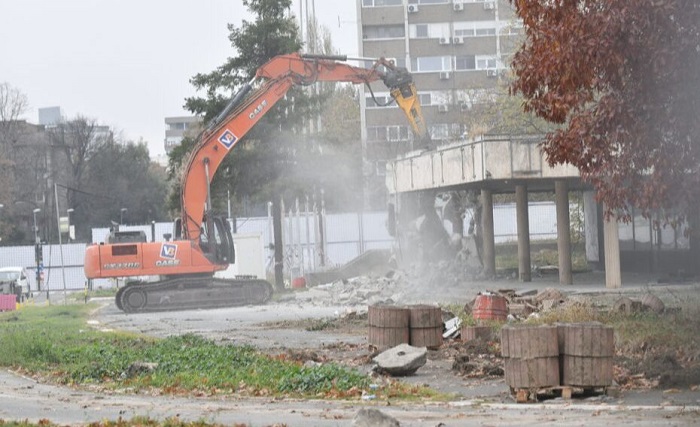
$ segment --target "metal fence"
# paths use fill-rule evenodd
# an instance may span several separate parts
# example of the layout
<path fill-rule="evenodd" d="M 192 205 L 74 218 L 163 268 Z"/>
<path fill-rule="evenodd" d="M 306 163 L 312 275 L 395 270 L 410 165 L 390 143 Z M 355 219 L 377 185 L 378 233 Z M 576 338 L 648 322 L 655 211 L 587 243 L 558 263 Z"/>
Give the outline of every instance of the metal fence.
<path fill-rule="evenodd" d="M 329 267 L 343 265 L 369 249 L 389 249 L 394 241 L 386 229 L 387 212 L 346 213 L 317 215 L 311 212 L 290 211 L 283 218 L 283 231 L 285 270 L 291 275 L 308 273 Z M 87 282 L 82 268 L 86 243 L 67 244 L 43 245 L 44 275 L 44 288 L 53 291 L 83 289 Z M 556 239 L 556 209 L 553 202 L 530 202 L 529 207 L 529 221 L 531 240 Z M 266 267 L 271 272 L 274 265 L 272 217 L 236 218 L 236 232 L 247 234 L 251 233 L 260 234 L 264 246 Z M 37 291 L 34 246 L 18 246 L 14 247 L 0 247 L 0 266 L 25 266 L 30 276 L 30 285 L 33 291 Z M 517 241 L 517 225 L 515 204 L 501 204 L 494 206 L 494 227 L 496 244 Z M 142 230 L 151 241 L 155 230 L 155 241 L 164 241 L 164 233 L 172 233 L 172 222 L 149 225 L 122 225 L 122 230 Z M 109 232 L 108 228 L 93 229 L 92 241 L 96 243 L 103 242 Z M 113 280 L 104 279 L 93 282 L 94 288 L 115 286 Z M 471 219 L 471 212 L 467 212 L 465 219 L 465 231 Z"/>

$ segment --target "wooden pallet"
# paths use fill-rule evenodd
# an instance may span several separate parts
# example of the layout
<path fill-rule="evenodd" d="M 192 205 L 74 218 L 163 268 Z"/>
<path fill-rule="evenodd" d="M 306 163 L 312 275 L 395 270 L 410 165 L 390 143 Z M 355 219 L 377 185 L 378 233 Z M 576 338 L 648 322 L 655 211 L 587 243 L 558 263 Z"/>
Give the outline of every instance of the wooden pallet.
<path fill-rule="evenodd" d="M 564 386 L 550 386 L 552 387 L 533 388 L 510 388 L 511 394 L 515 399 L 517 403 L 537 402 L 542 400 L 560 397 L 565 400 L 569 400 L 575 397 L 587 397 L 601 395 L 617 396 L 617 389 L 614 387 L 586 387 Z"/>

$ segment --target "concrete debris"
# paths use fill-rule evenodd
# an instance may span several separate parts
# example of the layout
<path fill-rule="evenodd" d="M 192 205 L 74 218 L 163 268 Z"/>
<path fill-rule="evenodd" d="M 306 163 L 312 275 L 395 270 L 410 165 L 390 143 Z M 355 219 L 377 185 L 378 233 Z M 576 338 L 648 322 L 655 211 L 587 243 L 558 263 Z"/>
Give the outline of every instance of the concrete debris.
<path fill-rule="evenodd" d="M 657 314 L 662 314 L 665 310 L 665 306 L 663 302 L 656 296 L 652 294 L 645 294 L 641 300 L 641 304 L 646 308 L 656 313 Z"/>
<path fill-rule="evenodd" d="M 527 291 L 517 292 L 511 289 L 490 290 L 480 293 L 486 295 L 498 295 L 504 297 L 507 302 L 508 309 L 507 322 L 514 322 L 521 321 L 539 313 L 555 309 L 571 300 L 570 298 L 560 291 L 553 288 L 548 288 L 539 292 L 533 291 Z M 471 313 L 475 299 L 465 305 L 464 310 L 465 314 L 469 315 Z"/>
<path fill-rule="evenodd" d="M 377 372 L 395 376 L 404 376 L 411 375 L 426 363 L 427 359 L 427 347 L 414 347 L 407 344 L 400 344 L 377 355 L 373 360 L 378 365 L 373 369 Z"/>
<path fill-rule="evenodd" d="M 459 317 L 455 317 L 445 322 L 444 323 L 444 329 L 443 338 L 448 338 L 450 337 L 455 338 L 459 337 L 461 329 L 461 325 L 462 321 Z"/>
<path fill-rule="evenodd" d="M 612 307 L 612 312 L 622 312 L 628 314 L 646 311 L 652 311 L 657 314 L 662 314 L 665 310 L 665 305 L 658 297 L 652 294 L 646 294 L 640 299 L 642 300 L 631 299 L 627 297 L 622 297 L 615 301 Z"/>
<path fill-rule="evenodd" d="M 564 296 L 562 292 L 556 289 L 552 288 L 547 288 L 540 292 L 535 295 L 535 300 L 540 303 L 544 301 L 551 300 L 563 300 Z"/>
<path fill-rule="evenodd" d="M 403 305 L 433 303 L 438 302 L 443 296 L 445 300 L 455 299 L 459 295 L 463 294 L 465 281 L 451 280 L 443 280 L 445 272 L 439 272 L 435 275 L 425 276 L 416 276 L 400 270 L 394 270 L 391 275 L 379 276 L 361 276 L 336 281 L 309 288 L 303 292 L 295 293 L 294 297 L 298 303 L 326 306 L 364 307 L 377 304 L 386 305 Z"/>
<path fill-rule="evenodd" d="M 132 378 L 138 375 L 145 374 L 149 374 L 154 372 L 158 368 L 158 363 L 152 363 L 148 362 L 136 361 L 131 364 L 128 369 L 126 373 L 122 374 L 127 378 Z"/>
<path fill-rule="evenodd" d="M 352 422 L 352 426 L 357 427 L 399 427 L 400 423 L 394 418 L 374 408 L 362 408 L 355 415 Z"/>

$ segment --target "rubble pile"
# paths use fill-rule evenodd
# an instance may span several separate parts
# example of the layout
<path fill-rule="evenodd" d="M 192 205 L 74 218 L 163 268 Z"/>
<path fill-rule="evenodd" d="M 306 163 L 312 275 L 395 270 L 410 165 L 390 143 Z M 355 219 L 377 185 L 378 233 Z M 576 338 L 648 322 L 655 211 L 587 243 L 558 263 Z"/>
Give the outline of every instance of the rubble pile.
<path fill-rule="evenodd" d="M 538 313 L 547 311 L 576 304 L 582 304 L 579 300 L 565 295 L 559 290 L 552 288 L 548 288 L 538 292 L 536 290 L 517 292 L 511 289 L 489 290 L 478 294 L 495 295 L 505 298 L 508 309 L 508 321 L 520 321 Z M 467 315 L 471 315 L 476 298 L 464 305 L 464 311 Z"/>
<path fill-rule="evenodd" d="M 320 305 L 341 305 L 351 307 L 378 304 L 415 304 L 441 302 L 463 298 L 465 284 L 484 279 L 482 266 L 477 253 L 476 243 L 473 238 L 464 238 L 459 246 L 461 248 L 448 260 L 423 261 L 401 266 L 391 259 L 381 268 L 375 265 L 370 268 L 355 268 L 348 271 L 359 275 L 313 286 L 306 292 L 297 296 L 296 301 Z M 438 297 L 442 301 L 435 301 Z"/>
<path fill-rule="evenodd" d="M 611 310 L 617 312 L 622 312 L 628 314 L 645 311 L 651 311 L 657 314 L 662 314 L 666 309 L 665 304 L 656 296 L 652 294 L 646 294 L 639 300 L 626 297 L 622 297 L 615 301 Z"/>
<path fill-rule="evenodd" d="M 431 303 L 437 302 L 436 298 L 447 299 L 458 299 L 465 292 L 464 287 L 465 281 L 460 281 L 455 278 L 446 281 L 447 273 L 443 272 L 428 277 L 412 275 L 404 271 L 394 270 L 388 275 L 379 277 L 373 276 L 361 276 L 340 280 L 310 288 L 305 292 L 297 294 L 294 298 L 299 302 L 324 306 L 330 306 L 334 305 L 350 307 L 357 307 L 378 304 L 393 305 Z"/>
<path fill-rule="evenodd" d="M 496 341 L 490 341 L 479 338 L 465 343 L 457 343 L 447 348 L 446 353 L 454 352 L 453 363 L 451 369 L 458 375 L 468 378 L 501 377 L 504 375 L 503 364 L 503 360 L 500 353 L 499 343 Z"/>
<path fill-rule="evenodd" d="M 309 303 L 324 306 L 342 306 L 353 307 L 377 304 L 384 304 L 391 305 L 404 301 L 405 287 L 401 286 L 401 279 L 395 274 L 390 277 L 381 277 L 361 276 L 353 278 L 340 280 L 327 284 L 316 286 L 301 294 L 296 295 L 296 300 L 300 302 Z"/>

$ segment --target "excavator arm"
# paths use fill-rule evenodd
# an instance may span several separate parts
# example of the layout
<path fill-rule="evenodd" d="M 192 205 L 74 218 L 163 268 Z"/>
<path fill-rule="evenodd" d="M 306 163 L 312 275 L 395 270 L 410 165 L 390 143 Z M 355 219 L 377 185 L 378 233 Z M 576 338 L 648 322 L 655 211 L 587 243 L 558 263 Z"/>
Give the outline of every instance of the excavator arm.
<path fill-rule="evenodd" d="M 382 80 L 390 90 L 391 95 L 405 114 L 415 134 L 422 139 L 426 139 L 428 134 L 421 110 L 412 76 L 405 69 L 396 67 L 391 63 L 383 59 L 376 61 L 372 68 L 357 67 L 338 61 L 346 59 L 342 56 L 326 56 L 290 54 L 278 56 L 259 68 L 254 79 L 242 87 L 218 117 L 213 120 L 188 158 L 183 176 L 181 195 L 183 238 L 195 242 L 200 239 L 207 211 L 211 209 L 209 185 L 224 157 L 293 86 L 308 85 L 318 82 L 347 82 L 355 84 L 368 84 Z"/>

